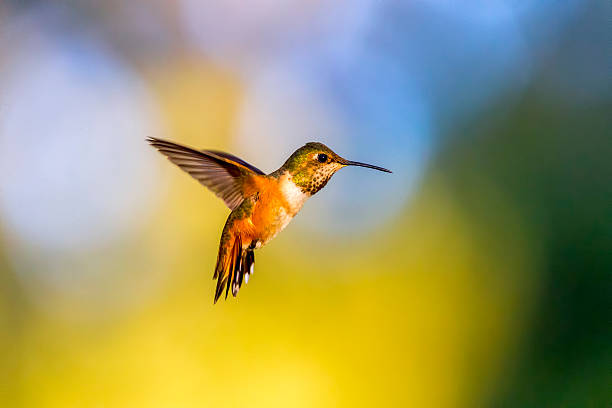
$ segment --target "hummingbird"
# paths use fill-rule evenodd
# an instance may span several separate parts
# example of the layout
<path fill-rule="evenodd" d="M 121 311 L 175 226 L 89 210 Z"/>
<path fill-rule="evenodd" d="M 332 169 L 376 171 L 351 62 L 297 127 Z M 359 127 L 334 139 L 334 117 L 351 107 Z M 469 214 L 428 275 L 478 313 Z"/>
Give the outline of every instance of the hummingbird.
<path fill-rule="evenodd" d="M 308 199 L 321 190 L 339 169 L 349 166 L 358 166 L 390 173 L 387 169 L 369 164 L 346 160 L 321 143 L 310 142 L 296 150 L 277 171 L 267 174 L 234 155 L 216 150 L 199 150 L 166 140 L 150 137 L 145 140 L 174 163 L 222 199 L 231 210 L 222 232 L 213 279 L 217 280 L 214 301 L 215 305 L 224 292 L 226 300 L 230 289 L 235 298 L 243 282 L 247 283 L 254 270 L 254 252 L 268 243 L 291 222 Z"/>

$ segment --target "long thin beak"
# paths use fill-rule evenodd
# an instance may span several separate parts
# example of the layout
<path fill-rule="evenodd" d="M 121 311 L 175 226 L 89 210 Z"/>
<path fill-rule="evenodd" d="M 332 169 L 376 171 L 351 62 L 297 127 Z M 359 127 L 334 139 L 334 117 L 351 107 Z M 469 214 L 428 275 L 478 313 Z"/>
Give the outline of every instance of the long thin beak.
<path fill-rule="evenodd" d="M 346 166 L 356 166 L 368 168 L 388 173 L 392 173 L 390 170 L 377 166 L 359 162 L 344 160 L 340 162 L 340 163 Z"/>

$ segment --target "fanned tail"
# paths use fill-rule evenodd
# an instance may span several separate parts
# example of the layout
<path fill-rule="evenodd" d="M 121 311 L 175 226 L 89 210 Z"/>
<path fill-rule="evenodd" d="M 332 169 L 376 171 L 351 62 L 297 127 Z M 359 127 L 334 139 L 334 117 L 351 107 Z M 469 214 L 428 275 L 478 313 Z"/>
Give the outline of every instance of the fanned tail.
<path fill-rule="evenodd" d="M 247 284 L 250 276 L 254 270 L 254 252 L 250 249 L 243 249 L 242 237 L 239 234 L 233 237 L 233 242 L 225 242 L 222 240 L 214 276 L 213 279 L 217 279 L 217 283 L 214 301 L 215 304 L 221 296 L 225 289 L 225 298 L 227 299 L 231 286 L 232 294 L 235 298 L 244 280 Z M 227 241 L 232 241 L 230 237 Z"/>

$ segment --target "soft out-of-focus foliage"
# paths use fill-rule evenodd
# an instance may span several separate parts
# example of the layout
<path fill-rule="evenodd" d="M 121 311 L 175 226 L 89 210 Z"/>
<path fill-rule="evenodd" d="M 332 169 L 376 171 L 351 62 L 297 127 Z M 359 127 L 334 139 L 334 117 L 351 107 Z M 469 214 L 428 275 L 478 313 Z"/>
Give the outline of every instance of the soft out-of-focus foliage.
<path fill-rule="evenodd" d="M 467 1 L 459 10 L 454 2 L 290 2 L 283 6 L 259 0 L 247 7 L 240 2 L 154 1 L 109 2 L 56 0 L 0 3 L 0 407 L 273 407 L 402 406 L 429 407 L 601 407 L 610 404 L 612 227 L 612 97 L 605 38 L 609 29 L 604 2 L 479 2 Z M 354 168 L 343 170 L 306 206 L 290 227 L 256 255 L 256 272 L 238 298 L 212 305 L 212 274 L 220 232 L 228 211 L 220 201 L 144 144 L 146 135 L 169 138 L 195 146 L 229 150 L 267 171 L 275 170 L 300 143 L 319 139 L 349 158 L 391 167 L 393 176 Z"/>

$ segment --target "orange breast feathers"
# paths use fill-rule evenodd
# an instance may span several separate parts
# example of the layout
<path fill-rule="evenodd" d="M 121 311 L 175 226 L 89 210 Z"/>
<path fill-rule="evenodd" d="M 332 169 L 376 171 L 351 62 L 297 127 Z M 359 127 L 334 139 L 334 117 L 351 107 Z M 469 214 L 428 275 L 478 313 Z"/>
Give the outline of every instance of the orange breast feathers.
<path fill-rule="evenodd" d="M 275 237 L 288 224 L 295 214 L 293 206 L 287 200 L 280 185 L 281 181 L 279 179 L 268 177 L 255 177 L 253 183 L 248 187 L 253 188 L 252 194 L 257 194 L 257 199 L 250 214 L 236 223 L 235 228 L 239 229 L 241 235 L 245 238 L 250 238 L 242 240 L 245 243 L 253 241 L 257 242 L 261 245 L 265 244 Z"/>

